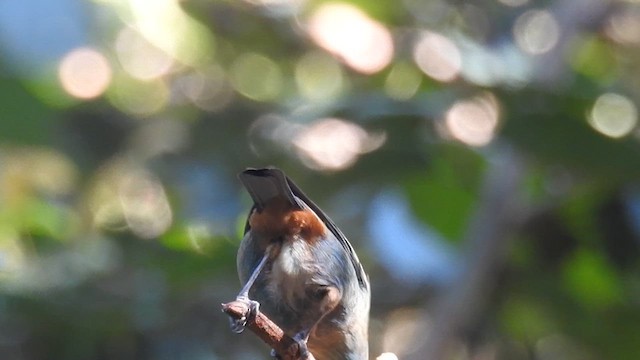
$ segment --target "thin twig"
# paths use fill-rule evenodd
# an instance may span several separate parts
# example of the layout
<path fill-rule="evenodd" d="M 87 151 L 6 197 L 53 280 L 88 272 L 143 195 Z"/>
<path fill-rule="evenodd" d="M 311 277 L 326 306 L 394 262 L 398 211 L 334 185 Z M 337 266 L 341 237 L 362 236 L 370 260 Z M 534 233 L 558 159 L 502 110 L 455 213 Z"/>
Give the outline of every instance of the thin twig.
<path fill-rule="evenodd" d="M 256 334 L 261 340 L 271 347 L 282 360 L 315 360 L 311 352 L 306 359 L 300 358 L 300 351 L 298 343 L 294 339 L 289 336 L 276 324 L 263 313 L 258 311 L 255 316 L 250 316 L 247 320 L 246 327 Z M 222 305 L 222 311 L 233 319 L 240 319 L 250 311 L 246 303 L 238 301 L 233 301 Z"/>

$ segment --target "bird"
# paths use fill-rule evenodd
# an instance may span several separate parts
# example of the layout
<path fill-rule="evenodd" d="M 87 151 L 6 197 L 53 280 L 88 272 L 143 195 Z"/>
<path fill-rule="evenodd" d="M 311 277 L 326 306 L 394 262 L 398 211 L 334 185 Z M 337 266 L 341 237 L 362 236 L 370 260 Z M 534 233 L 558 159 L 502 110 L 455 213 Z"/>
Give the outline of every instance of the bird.
<path fill-rule="evenodd" d="M 232 329 L 236 332 L 243 332 L 247 317 L 261 310 L 299 344 L 301 358 L 306 359 L 310 352 L 316 360 L 368 360 L 368 328 L 370 305 L 370 288 L 369 279 L 351 244 L 331 219 L 313 202 L 278 167 L 248 168 L 237 175 L 254 202 L 245 224 L 244 235 L 237 253 L 237 271 L 243 287 L 235 300 L 245 302 L 251 310 L 243 319 L 232 320 Z"/>

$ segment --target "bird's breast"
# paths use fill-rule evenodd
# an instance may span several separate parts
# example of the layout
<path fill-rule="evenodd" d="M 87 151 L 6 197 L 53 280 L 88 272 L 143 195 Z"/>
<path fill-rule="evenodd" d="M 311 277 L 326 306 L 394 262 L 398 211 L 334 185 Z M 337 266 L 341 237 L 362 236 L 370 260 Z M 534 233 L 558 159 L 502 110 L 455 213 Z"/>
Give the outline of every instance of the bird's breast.
<path fill-rule="evenodd" d="M 284 241 L 279 254 L 273 262 L 270 277 L 270 289 L 274 295 L 282 297 L 285 302 L 289 303 L 293 303 L 296 297 L 304 296 L 305 286 L 309 284 L 319 268 L 313 254 L 312 244 L 296 237 L 293 237 Z"/>

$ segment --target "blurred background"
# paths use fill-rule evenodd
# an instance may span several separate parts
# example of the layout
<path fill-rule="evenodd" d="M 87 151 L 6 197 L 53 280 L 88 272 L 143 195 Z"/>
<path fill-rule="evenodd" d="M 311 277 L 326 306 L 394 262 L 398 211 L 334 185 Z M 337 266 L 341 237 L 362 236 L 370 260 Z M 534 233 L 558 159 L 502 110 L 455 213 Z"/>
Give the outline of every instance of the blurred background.
<path fill-rule="evenodd" d="M 269 359 L 269 349 L 252 334 L 233 335 L 219 304 L 232 300 L 240 288 L 235 269 L 235 255 L 251 201 L 234 176 L 246 167 L 279 166 L 334 219 L 350 238 L 371 278 L 373 291 L 370 337 L 372 359 L 637 359 L 640 345 L 640 138 L 637 104 L 640 98 L 640 2 L 636 0 L 483 0 L 479 1 L 431 0 L 326 1 L 308 0 L 33 0 L 0 2 L 0 359 Z"/>

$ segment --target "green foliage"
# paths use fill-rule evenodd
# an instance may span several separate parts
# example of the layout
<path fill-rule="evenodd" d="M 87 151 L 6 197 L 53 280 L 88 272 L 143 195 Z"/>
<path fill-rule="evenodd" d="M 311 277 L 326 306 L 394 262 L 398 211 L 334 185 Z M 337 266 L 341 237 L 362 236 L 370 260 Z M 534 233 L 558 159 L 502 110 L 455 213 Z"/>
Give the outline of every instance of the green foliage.
<path fill-rule="evenodd" d="M 617 275 L 600 253 L 582 249 L 573 254 L 571 259 L 569 259 L 565 265 L 563 280 L 566 284 L 567 289 L 581 305 L 588 309 L 598 309 L 609 308 L 621 303 L 623 299 L 622 287 L 619 279 Z"/>
<path fill-rule="evenodd" d="M 483 161 L 481 157 L 454 146 L 444 148 L 433 154 L 433 160 L 425 174 L 418 174 L 407 182 L 406 191 L 416 216 L 439 232 L 448 239 L 452 241 L 460 241 L 463 235 L 477 197 L 477 193 L 482 173 Z"/>
<path fill-rule="evenodd" d="M 3 114 L 0 124 L 0 138 L 3 142 L 13 144 L 40 144 L 48 142 L 48 136 L 52 128 L 52 122 L 55 118 L 54 111 L 37 99 L 25 89 L 25 85 L 16 80 L 3 79 L 0 83 L 0 98 L 2 98 Z"/>

